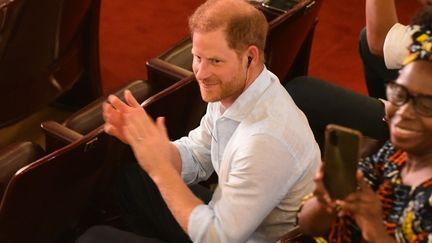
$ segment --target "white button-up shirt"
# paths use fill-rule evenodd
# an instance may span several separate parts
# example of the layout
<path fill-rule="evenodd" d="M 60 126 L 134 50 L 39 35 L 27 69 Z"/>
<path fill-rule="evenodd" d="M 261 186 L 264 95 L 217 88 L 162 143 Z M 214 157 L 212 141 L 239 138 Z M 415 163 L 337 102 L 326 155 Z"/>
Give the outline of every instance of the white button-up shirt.
<path fill-rule="evenodd" d="M 276 76 L 264 68 L 258 77 L 237 99 L 226 111 L 220 102 L 209 103 L 206 114 L 202 119 L 199 127 L 190 132 L 188 136 L 174 142 L 180 152 L 182 163 L 182 176 L 186 183 L 195 183 L 208 178 L 214 170 L 219 176 L 218 186 L 209 204 L 197 206 L 192 212 L 189 220 L 188 233 L 193 242 L 274 242 L 295 224 L 295 216 L 302 198 L 314 189 L 313 179 L 320 160 L 320 152 L 304 114 L 299 110 Z"/>

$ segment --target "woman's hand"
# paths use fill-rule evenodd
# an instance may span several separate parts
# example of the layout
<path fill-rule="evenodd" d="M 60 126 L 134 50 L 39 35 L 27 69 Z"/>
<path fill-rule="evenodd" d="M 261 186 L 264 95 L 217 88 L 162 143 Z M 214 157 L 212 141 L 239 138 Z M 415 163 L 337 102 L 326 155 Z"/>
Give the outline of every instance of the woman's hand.
<path fill-rule="evenodd" d="M 327 191 L 323 182 L 324 172 L 323 166 L 322 164 L 314 180 L 315 182 L 315 186 L 314 195 L 316 199 L 320 204 L 326 211 L 327 212 L 331 214 L 336 212 L 336 202 L 332 199 Z"/>
<path fill-rule="evenodd" d="M 363 238 L 368 242 L 387 242 L 384 240 L 390 238 L 386 230 L 383 220 L 382 206 L 378 194 L 374 192 L 364 180 L 362 172 L 358 169 L 357 174 L 357 180 L 359 187 L 357 191 L 350 194 L 343 200 L 338 200 L 337 203 L 342 209 L 340 216 L 348 214 L 353 217 L 357 224 L 361 229 Z"/>
<path fill-rule="evenodd" d="M 335 219 L 337 215 L 336 212 L 336 202 L 330 198 L 330 196 L 324 186 L 323 179 L 324 174 L 322 165 L 316 176 L 314 180 L 315 184 L 314 196 L 305 202 L 298 215 L 299 224 L 302 229 L 306 234 L 316 236 L 321 236 L 327 233 L 332 223 Z"/>

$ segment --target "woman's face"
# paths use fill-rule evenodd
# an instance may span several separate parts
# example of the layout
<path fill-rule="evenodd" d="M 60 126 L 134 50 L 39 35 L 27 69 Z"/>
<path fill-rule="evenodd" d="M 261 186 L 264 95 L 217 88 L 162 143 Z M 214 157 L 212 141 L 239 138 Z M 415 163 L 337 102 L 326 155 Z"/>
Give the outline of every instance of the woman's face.
<path fill-rule="evenodd" d="M 422 101 L 423 106 L 420 108 L 414 108 L 415 101 L 410 97 L 406 103 L 398 106 L 390 102 L 393 112 L 390 113 L 390 122 L 391 142 L 397 147 L 411 153 L 420 155 L 432 151 L 432 117 L 421 115 L 415 110 L 425 110 L 427 111 L 432 109 L 432 63 L 427 61 L 414 61 L 406 66 L 402 69 L 398 78 L 395 82 L 398 85 L 402 86 L 403 92 L 395 93 L 395 97 L 405 96 L 408 92 L 408 96 L 427 95 L 431 98 Z M 389 101 L 393 99 L 388 95 Z"/>

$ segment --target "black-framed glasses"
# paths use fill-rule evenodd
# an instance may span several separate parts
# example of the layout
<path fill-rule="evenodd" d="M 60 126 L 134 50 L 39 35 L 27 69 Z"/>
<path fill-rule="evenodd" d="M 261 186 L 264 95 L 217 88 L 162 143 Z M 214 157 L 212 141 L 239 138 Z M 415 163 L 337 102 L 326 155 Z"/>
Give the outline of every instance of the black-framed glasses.
<path fill-rule="evenodd" d="M 432 117 L 432 95 L 426 95 L 422 94 L 414 95 L 409 92 L 405 86 L 392 82 L 387 84 L 386 91 L 388 101 L 394 105 L 400 107 L 408 102 L 412 99 L 412 104 L 414 109 L 419 115 L 427 117 Z"/>

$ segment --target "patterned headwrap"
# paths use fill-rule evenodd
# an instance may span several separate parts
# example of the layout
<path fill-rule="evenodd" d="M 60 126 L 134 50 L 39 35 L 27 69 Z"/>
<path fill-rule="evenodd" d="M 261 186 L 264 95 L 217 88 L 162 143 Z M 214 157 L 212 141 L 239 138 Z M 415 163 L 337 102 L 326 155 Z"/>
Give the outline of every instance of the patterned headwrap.
<path fill-rule="evenodd" d="M 409 47 L 409 49 L 410 55 L 404 60 L 403 65 L 406 65 L 416 60 L 427 60 L 432 62 L 432 32 L 430 26 L 428 26 L 422 25 L 419 30 L 415 32 L 412 36 L 413 42 Z"/>

